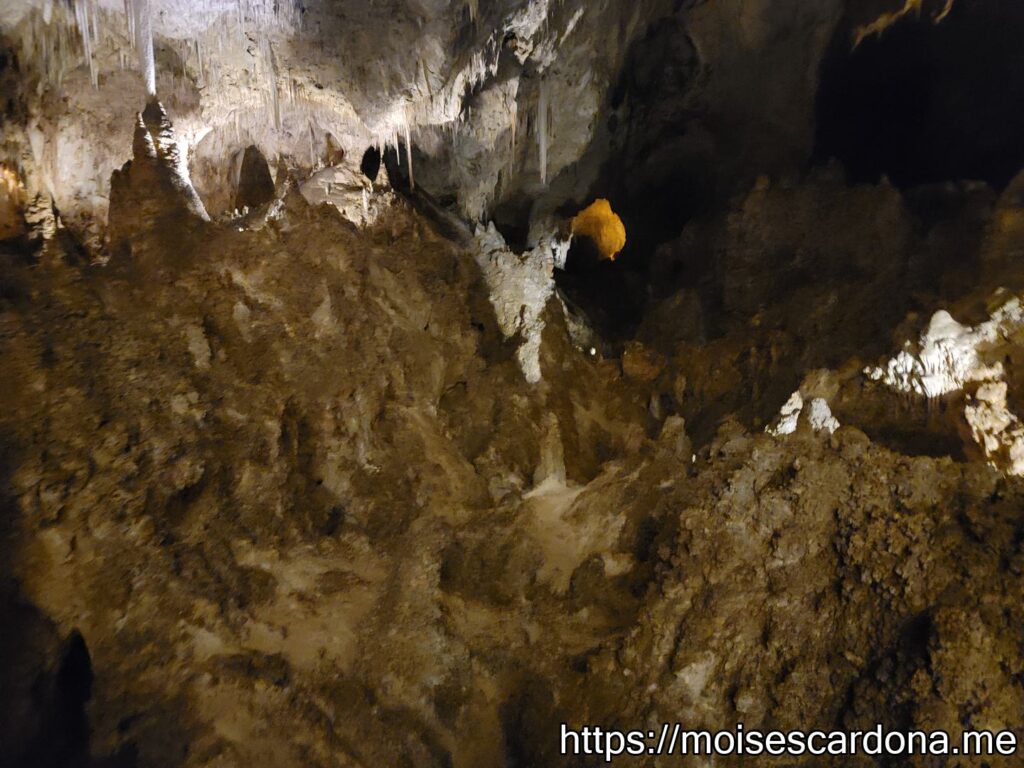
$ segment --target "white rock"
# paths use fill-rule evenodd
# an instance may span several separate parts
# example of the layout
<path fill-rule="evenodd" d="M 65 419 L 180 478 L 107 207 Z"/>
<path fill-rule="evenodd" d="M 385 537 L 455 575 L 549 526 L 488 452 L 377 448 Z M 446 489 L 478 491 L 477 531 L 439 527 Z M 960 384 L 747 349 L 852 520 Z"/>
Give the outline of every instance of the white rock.
<path fill-rule="evenodd" d="M 487 228 L 478 228 L 476 234 L 477 252 L 475 257 L 484 277 L 500 328 L 506 339 L 521 335 L 522 341 L 517 352 L 517 359 L 527 381 L 534 384 L 541 380 L 540 359 L 541 338 L 544 327 L 542 313 L 554 290 L 554 264 L 553 251 L 547 239 L 543 241 L 535 248 L 519 256 L 509 249 L 501 235 L 491 222 Z"/>
<path fill-rule="evenodd" d="M 807 404 L 799 390 L 794 392 L 780 410 L 779 415 L 773 424 L 769 425 L 765 431 L 776 436 L 791 434 L 796 431 L 801 417 L 806 418 L 812 429 L 816 432 L 826 431 L 832 435 L 841 425 L 833 415 L 827 402 L 822 398 L 813 398 Z"/>

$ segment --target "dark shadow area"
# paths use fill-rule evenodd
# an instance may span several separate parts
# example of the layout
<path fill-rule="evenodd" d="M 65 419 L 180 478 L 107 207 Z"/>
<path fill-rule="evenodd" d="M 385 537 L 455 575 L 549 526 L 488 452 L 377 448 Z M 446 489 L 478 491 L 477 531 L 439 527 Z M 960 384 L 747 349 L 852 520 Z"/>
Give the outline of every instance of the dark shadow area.
<path fill-rule="evenodd" d="M 586 199 L 570 201 L 558 212 L 567 219 L 597 198 L 607 198 L 626 226 L 627 243 L 614 262 L 597 260 L 590 243 L 576 238 L 564 274 L 557 275 L 560 288 L 586 313 L 600 334 L 611 341 L 632 337 L 644 316 L 652 280 L 650 268 L 657 247 L 677 237 L 692 217 L 711 208 L 718 199 L 712 148 L 700 114 L 696 113 L 689 99 L 701 68 L 698 56 L 681 16 L 670 16 L 658 23 L 631 47 L 619 78 L 608 95 L 603 111 L 605 123 L 600 130 L 608 139 L 608 157 Z"/>
<path fill-rule="evenodd" d="M 886 387 L 874 387 L 860 392 L 854 400 L 848 400 L 842 397 L 835 399 L 833 413 L 841 423 L 857 423 L 872 441 L 902 455 L 938 458 L 947 457 L 959 463 L 968 461 L 963 438 L 958 427 L 964 405 L 963 394 L 955 393 L 929 401 L 921 396 L 898 393 Z"/>
<path fill-rule="evenodd" d="M 46 616 L 20 594 L 19 586 L 11 575 L 12 539 L 17 509 L 9 484 L 12 456 L 0 436 L 0 694 L 3 698 L 0 721 L 0 766 L 44 768 L 86 768 L 90 765 L 89 748 L 89 726 L 84 707 L 93 692 L 91 659 L 84 638 L 76 630 L 61 644 L 56 626 Z"/>
<path fill-rule="evenodd" d="M 851 24 L 840 24 L 823 63 L 817 103 L 816 161 L 823 162 L 834 156 L 843 162 L 850 182 L 876 182 L 885 174 L 899 188 L 949 180 L 978 179 L 1002 189 L 1024 164 L 1024 4 L 1011 0 L 977 0 L 955 3 L 950 14 L 938 24 L 926 14 L 907 17 L 882 34 L 869 37 L 851 51 Z"/>
<path fill-rule="evenodd" d="M 386 169 L 391 186 L 397 191 L 406 192 L 410 190 L 410 181 L 408 175 L 406 160 L 399 148 L 391 145 L 386 145 L 381 154 L 381 164 Z"/>
<path fill-rule="evenodd" d="M 505 765 L 509 768 L 526 768 L 537 765 L 552 764 L 560 741 L 559 718 L 554 711 L 556 704 L 547 684 L 539 678 L 529 678 L 522 683 L 521 687 L 504 702 L 500 709 L 501 721 L 504 738 Z"/>
<path fill-rule="evenodd" d="M 0 430 L 0 768 L 135 768 L 135 748 L 129 744 L 110 756 L 95 761 L 91 755 L 91 728 L 86 708 L 94 693 L 94 670 L 86 637 L 75 628 L 68 633 L 28 598 L 15 572 L 15 562 L 26 533 L 21 524 L 23 513 L 11 477 L 23 459 L 17 434 Z M 33 274 L 39 274 L 35 246 L 25 238 L 0 242 L 0 311 L 20 311 L 37 297 L 29 287 Z"/>
<path fill-rule="evenodd" d="M 628 240 L 622 256 L 624 261 L 646 260 L 657 245 L 677 236 L 692 215 L 702 209 L 710 197 L 709 190 L 714 184 L 709 174 L 710 148 L 702 137 L 701 116 L 695 112 L 690 102 L 690 96 L 699 76 L 700 62 L 683 20 L 674 15 L 653 26 L 646 36 L 632 46 L 618 82 L 609 95 L 609 116 L 607 126 L 615 152 L 604 170 L 603 182 L 616 210 L 627 224 Z"/>
<path fill-rule="evenodd" d="M 9 583 L 0 598 L 0 688 L 3 692 L 4 723 L 0 723 L 0 742 L 3 746 L 0 766 L 32 766 L 36 768 L 86 768 L 89 764 L 89 726 L 84 707 L 91 694 L 92 674 L 88 650 L 81 635 L 75 631 L 61 649 L 57 640 L 55 627 L 41 612 L 18 596 Z"/>
<path fill-rule="evenodd" d="M 375 146 L 371 146 L 366 149 L 363 155 L 360 166 L 361 171 L 372 183 L 377 180 L 382 161 L 381 153 Z"/>
<path fill-rule="evenodd" d="M 529 221 L 533 201 L 529 196 L 522 195 L 513 197 L 496 206 L 492 214 L 492 220 L 496 228 L 504 238 L 508 247 L 517 253 L 521 253 L 527 249 L 529 237 Z"/>
<path fill-rule="evenodd" d="M 241 163 L 234 207 L 240 210 L 246 207 L 254 209 L 272 200 L 275 195 L 275 187 L 268 163 L 261 151 L 254 145 L 250 145 L 244 151 Z"/>
<path fill-rule="evenodd" d="M 630 262 L 621 256 L 613 261 L 602 258 L 593 241 L 586 237 L 573 237 L 564 270 L 555 271 L 556 283 L 571 303 L 584 312 L 596 331 L 605 339 L 612 341 L 631 337 L 642 319 L 647 300 L 647 274 L 643 264 L 636 261 Z"/>

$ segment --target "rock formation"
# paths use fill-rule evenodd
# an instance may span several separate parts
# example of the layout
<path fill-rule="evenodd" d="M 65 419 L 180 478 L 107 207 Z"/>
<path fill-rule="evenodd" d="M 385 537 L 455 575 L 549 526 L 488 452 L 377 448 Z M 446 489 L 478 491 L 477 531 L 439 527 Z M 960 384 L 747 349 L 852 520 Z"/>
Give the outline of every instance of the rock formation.
<path fill-rule="evenodd" d="M 561 728 L 754 730 L 927 731 L 1003 730 L 1024 741 L 1024 200 L 1020 135 L 1013 120 L 975 132 L 976 114 L 930 127 L 918 153 L 905 133 L 958 101 L 998 91 L 985 66 L 891 69 L 888 65 L 941 59 L 938 41 L 988 54 L 1016 93 L 1011 36 L 1024 31 L 1024 13 L 994 1 L 742 0 L 608 2 L 521 0 L 268 3 L 0 3 L 3 136 L 0 148 L 0 648 L 0 766 L 167 768 L 370 766 L 545 768 L 606 764 L 604 755 L 561 755 Z M 622 765 L 1014 768 L 1021 751 L 1007 756 L 793 755 L 777 758 L 621 755 Z M 870 105 L 879 93 L 884 142 L 857 143 L 821 111 L 845 97 Z M 895 104 L 889 72 L 910 96 L 940 80 L 946 90 Z"/>
<path fill-rule="evenodd" d="M 157 229 L 177 230 L 194 226 L 196 221 L 209 221 L 209 217 L 199 196 L 192 185 L 186 161 L 183 156 L 172 126 L 162 105 L 154 99 L 149 101 L 144 111 L 137 116 L 132 147 L 133 158 L 112 175 L 110 182 L 110 205 L 108 232 L 112 251 L 117 252 L 130 245 L 140 234 Z"/>

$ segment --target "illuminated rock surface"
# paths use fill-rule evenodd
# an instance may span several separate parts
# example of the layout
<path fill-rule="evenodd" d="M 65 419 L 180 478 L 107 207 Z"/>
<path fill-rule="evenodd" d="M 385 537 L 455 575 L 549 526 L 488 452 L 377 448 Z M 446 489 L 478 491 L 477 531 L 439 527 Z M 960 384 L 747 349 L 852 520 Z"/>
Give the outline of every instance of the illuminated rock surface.
<path fill-rule="evenodd" d="M 980 133 L 948 120 L 905 134 L 945 99 L 879 103 L 890 144 L 855 145 L 819 112 L 837 99 L 886 94 L 891 73 L 941 72 L 963 100 L 995 87 L 962 58 L 952 70 L 894 66 L 980 46 L 972 30 L 990 30 L 992 59 L 1010 73 L 1024 12 L 999 2 L 921 4 L 920 20 L 900 2 L 415 0 L 372 3 L 1 2 L 3 129 L 0 148 L 0 678 L 0 765 L 56 767 L 585 766 L 594 760 L 559 756 L 559 726 L 744 728 L 1018 729 L 1024 721 L 1024 225 L 1024 155 L 1013 119 Z M 803 756 L 785 763 L 802 768 L 933 764 Z M 1017 92 L 1016 74 L 1006 74 L 995 116 Z M 596 199 L 598 229 L 574 217 Z M 600 245 L 613 209 L 612 245 Z M 650 755 L 623 764 L 666 765 Z"/>
<path fill-rule="evenodd" d="M 574 235 L 591 238 L 604 259 L 613 260 L 626 245 L 626 231 L 621 218 L 616 215 L 607 200 L 599 198 L 572 219 L 571 227 Z"/>

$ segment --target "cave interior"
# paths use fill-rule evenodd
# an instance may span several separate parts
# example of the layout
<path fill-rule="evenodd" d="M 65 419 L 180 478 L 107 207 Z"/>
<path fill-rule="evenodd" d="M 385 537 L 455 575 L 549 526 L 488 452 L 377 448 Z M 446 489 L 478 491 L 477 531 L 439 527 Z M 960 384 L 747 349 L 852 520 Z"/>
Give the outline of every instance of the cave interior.
<path fill-rule="evenodd" d="M 706 730 L 939 732 L 1001 731 L 1024 740 L 1024 40 L 1024 5 L 1014 0 L 80 0 L 0 0 L 0 512 L 0 766 L 48 768 L 219 768 L 223 766 L 591 766 L 595 755 L 563 752 L 565 728 L 656 729 L 668 722 Z M 950 762 L 898 751 L 866 757 L 790 755 L 786 766 L 1019 766 L 1016 750 Z M 662 766 L 660 755 L 622 750 L 615 763 Z M 779 765 L 722 755 L 700 765 Z"/>

